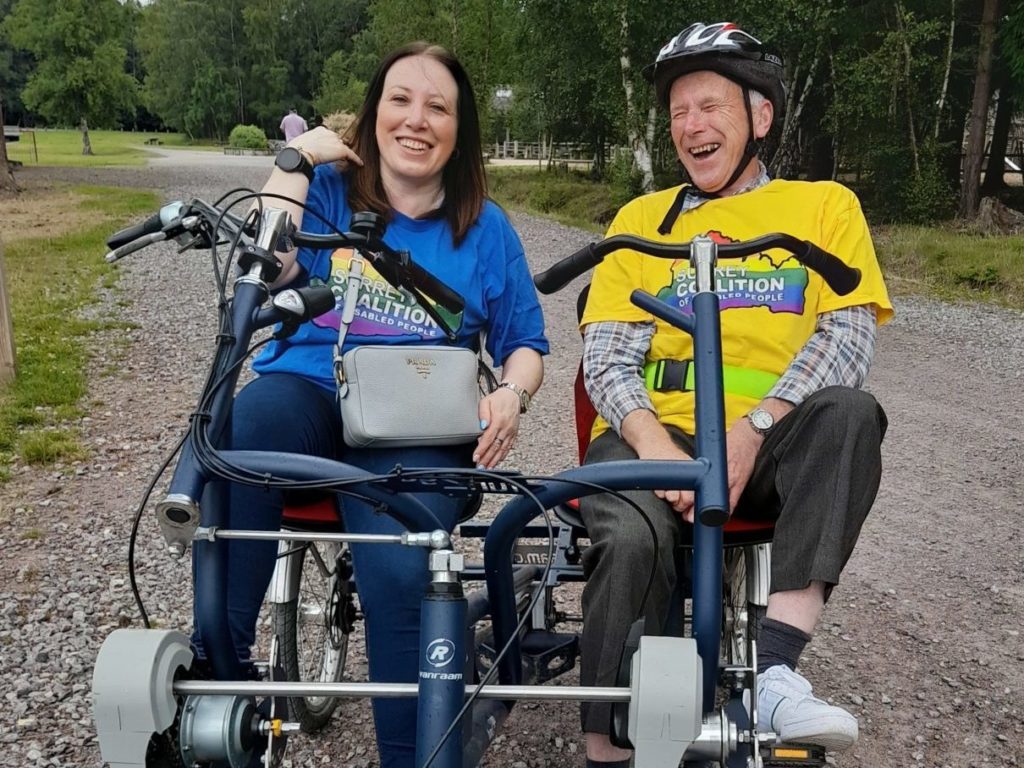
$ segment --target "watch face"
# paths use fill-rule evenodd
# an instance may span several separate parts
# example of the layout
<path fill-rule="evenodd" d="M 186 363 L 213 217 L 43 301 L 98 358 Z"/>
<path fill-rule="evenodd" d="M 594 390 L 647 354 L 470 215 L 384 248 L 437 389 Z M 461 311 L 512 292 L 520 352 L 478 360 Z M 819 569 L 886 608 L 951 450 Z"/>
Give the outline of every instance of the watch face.
<path fill-rule="evenodd" d="M 770 413 L 762 409 L 757 409 L 749 413 L 749 418 L 752 424 L 757 430 L 764 431 L 770 429 L 774 424 L 774 418 Z"/>
<path fill-rule="evenodd" d="M 303 159 L 301 154 L 297 149 L 286 147 L 279 152 L 276 161 L 276 165 L 283 170 L 288 172 L 292 172 L 298 169 Z"/>

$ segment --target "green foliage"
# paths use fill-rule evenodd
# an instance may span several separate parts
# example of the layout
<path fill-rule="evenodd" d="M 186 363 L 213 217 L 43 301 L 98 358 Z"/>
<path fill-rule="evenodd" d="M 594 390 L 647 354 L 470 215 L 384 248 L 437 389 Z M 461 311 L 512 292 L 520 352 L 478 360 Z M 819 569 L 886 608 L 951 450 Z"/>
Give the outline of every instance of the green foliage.
<path fill-rule="evenodd" d="M 540 171 L 517 168 L 488 168 L 488 182 L 490 191 L 494 199 L 501 204 L 535 213 L 542 213 L 565 224 L 600 232 L 609 224 L 617 209 L 611 202 L 611 192 L 608 184 L 592 181 L 583 174 L 575 171 Z"/>
<path fill-rule="evenodd" d="M 894 142 L 887 145 L 874 147 L 867 157 L 867 185 L 863 191 L 864 203 L 874 221 L 924 223 L 948 218 L 954 213 L 956 198 L 940 168 L 935 150 L 923 151 L 920 160 L 920 173 L 915 172 L 910 155 L 901 144 Z"/>
<path fill-rule="evenodd" d="M 366 0 L 224 0 L 215 3 L 192 0 L 156 0 L 142 9 L 138 45 L 146 72 L 144 93 L 147 106 L 166 123 L 193 136 L 224 138 L 232 124 L 257 124 L 270 135 L 275 135 L 282 117 L 291 106 L 308 115 L 328 57 L 351 48 L 353 37 L 366 26 Z"/>
<path fill-rule="evenodd" d="M 617 209 L 643 193 L 642 177 L 634 162 L 631 154 L 619 152 L 609 165 L 607 175 L 611 191 L 611 202 Z"/>
<path fill-rule="evenodd" d="M 15 46 L 31 52 L 36 60 L 36 67 L 29 77 L 22 94 L 25 105 L 53 122 L 74 125 L 83 120 L 97 127 L 113 127 L 121 113 L 134 111 L 137 99 L 136 81 L 124 70 L 127 53 L 122 40 L 122 26 L 125 20 L 125 9 L 115 0 L 18 0 L 4 26 L 8 37 Z"/>
<path fill-rule="evenodd" d="M 228 146 L 235 148 L 254 149 L 266 149 L 268 145 L 267 138 L 262 129 L 256 126 L 250 125 L 237 125 L 231 131 L 228 138 Z"/>
<path fill-rule="evenodd" d="M 367 81 L 372 73 L 372 63 L 365 62 L 360 66 L 359 57 L 344 51 L 337 51 L 326 60 L 314 106 L 319 114 L 325 115 L 340 111 L 357 114 L 362 104 L 367 86 Z M 362 72 L 364 80 L 357 72 Z"/>

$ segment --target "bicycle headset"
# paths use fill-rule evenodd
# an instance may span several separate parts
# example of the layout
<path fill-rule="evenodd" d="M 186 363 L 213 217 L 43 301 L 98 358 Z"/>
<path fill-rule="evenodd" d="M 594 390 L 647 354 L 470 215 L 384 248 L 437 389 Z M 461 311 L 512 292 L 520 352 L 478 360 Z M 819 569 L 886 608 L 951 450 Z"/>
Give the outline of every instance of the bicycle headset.
<path fill-rule="evenodd" d="M 668 107 L 670 89 L 675 80 L 686 74 L 698 71 L 712 71 L 735 82 L 741 87 L 748 125 L 748 140 L 736 167 L 723 188 L 730 187 L 760 150 L 760 142 L 754 136 L 750 91 L 755 90 L 769 100 L 773 108 L 773 123 L 778 124 L 785 115 L 786 97 L 783 62 L 780 56 L 768 51 L 761 42 L 732 23 L 721 22 L 709 25 L 694 23 L 683 30 L 662 47 L 653 63 L 644 68 L 643 75 L 654 84 L 657 101 L 664 107 Z M 681 210 L 686 191 L 693 190 L 706 198 L 718 198 L 718 193 L 705 191 L 694 185 L 684 185 L 658 230 L 663 234 L 670 232 Z"/>

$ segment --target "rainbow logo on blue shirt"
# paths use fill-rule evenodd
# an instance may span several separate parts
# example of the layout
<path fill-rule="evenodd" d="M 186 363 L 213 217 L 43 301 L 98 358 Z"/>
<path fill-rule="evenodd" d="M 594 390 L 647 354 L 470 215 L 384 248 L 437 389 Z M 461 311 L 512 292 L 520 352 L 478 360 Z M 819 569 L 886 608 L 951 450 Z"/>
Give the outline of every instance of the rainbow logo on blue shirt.
<path fill-rule="evenodd" d="M 362 284 L 349 334 L 361 337 L 418 337 L 424 340 L 442 340 L 445 334 L 411 294 L 388 283 L 370 263 L 364 262 Z M 312 320 L 317 327 L 338 330 L 340 326 L 342 303 L 347 290 L 350 267 L 354 255 L 352 249 L 345 248 L 334 251 L 331 257 L 330 275 L 327 283 L 335 294 L 335 308 Z M 452 314 L 439 305 L 431 305 L 455 330 L 461 326 L 461 315 Z M 326 281 L 310 279 L 310 285 L 322 284 Z"/>

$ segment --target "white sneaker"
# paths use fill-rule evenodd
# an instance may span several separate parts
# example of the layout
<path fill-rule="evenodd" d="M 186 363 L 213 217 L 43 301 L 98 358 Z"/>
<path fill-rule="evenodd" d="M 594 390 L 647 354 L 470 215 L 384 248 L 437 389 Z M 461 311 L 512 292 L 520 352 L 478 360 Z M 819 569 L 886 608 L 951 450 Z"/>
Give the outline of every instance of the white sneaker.
<path fill-rule="evenodd" d="M 843 709 L 828 704 L 812 695 L 812 688 L 807 680 L 786 665 L 774 665 L 758 675 L 758 718 L 760 726 L 764 729 L 770 728 L 784 742 L 795 742 L 816 745 L 829 750 L 845 750 L 854 744 L 858 737 L 858 723 L 855 717 Z"/>

